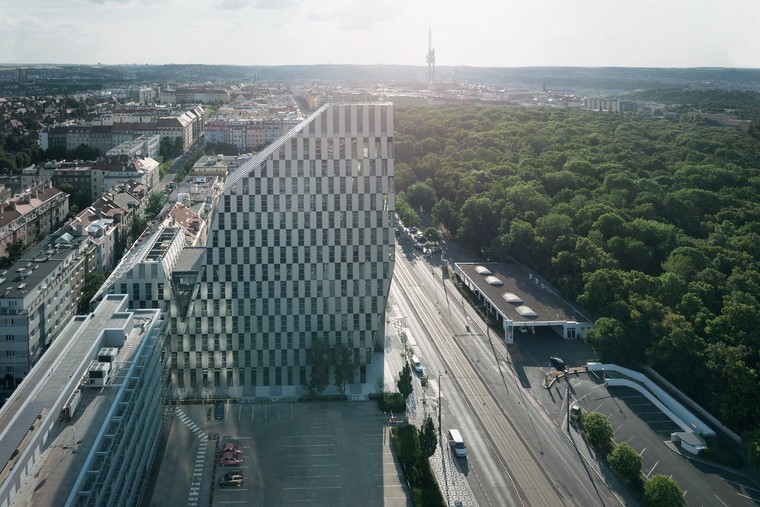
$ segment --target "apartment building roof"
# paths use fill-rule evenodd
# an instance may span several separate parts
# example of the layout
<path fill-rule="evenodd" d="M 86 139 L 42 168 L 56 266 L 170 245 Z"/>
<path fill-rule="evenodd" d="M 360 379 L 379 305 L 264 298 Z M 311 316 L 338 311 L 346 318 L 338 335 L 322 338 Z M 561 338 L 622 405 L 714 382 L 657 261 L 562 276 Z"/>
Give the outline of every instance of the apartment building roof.
<path fill-rule="evenodd" d="M 40 207 L 46 202 L 64 193 L 60 190 L 48 184 L 44 184 L 30 190 L 14 197 L 0 206 L 0 228 L 9 224 L 20 217 L 31 213 L 36 209 Z"/>
<path fill-rule="evenodd" d="M 195 212 L 185 206 L 181 203 L 175 203 L 170 209 L 163 223 L 164 226 L 169 227 L 176 225 L 182 228 L 186 236 L 187 244 L 195 244 L 202 227 L 203 221 Z"/>
<path fill-rule="evenodd" d="M 0 271 L 0 299 L 23 299 L 33 294 L 42 294 L 49 276 L 79 250 L 83 242 L 90 240 L 86 237 L 74 237 L 69 234 L 64 234 L 55 241 L 40 243 L 27 250 L 17 262 L 7 270 Z"/>
<path fill-rule="evenodd" d="M 108 295 L 92 314 L 73 318 L 0 410 L 0 501 L 14 497 L 13 504 L 61 505 L 71 492 L 107 437 L 103 428 L 114 407 L 129 386 L 125 381 L 138 365 L 134 361 L 146 343 L 146 338 L 160 321 L 160 311 L 154 309 L 128 310 L 128 295 Z M 92 362 L 100 359 L 99 354 L 105 347 L 117 353 L 109 364 L 109 381 L 101 385 L 91 384 L 88 377 Z M 72 411 L 77 415 L 71 419 L 65 409 L 77 398 Z"/>

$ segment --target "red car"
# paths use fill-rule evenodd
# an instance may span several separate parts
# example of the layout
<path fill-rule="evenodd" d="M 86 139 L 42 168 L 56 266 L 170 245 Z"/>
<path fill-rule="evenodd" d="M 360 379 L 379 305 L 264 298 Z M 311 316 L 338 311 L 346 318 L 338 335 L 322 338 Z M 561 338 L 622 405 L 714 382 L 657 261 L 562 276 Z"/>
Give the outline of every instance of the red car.
<path fill-rule="evenodd" d="M 225 443 L 222 448 L 222 453 L 232 452 L 242 456 L 243 452 L 243 448 L 239 441 L 234 440 L 230 440 Z"/>
<path fill-rule="evenodd" d="M 219 461 L 219 465 L 224 467 L 229 466 L 237 466 L 243 462 L 242 455 L 234 452 L 224 452 L 222 456 Z"/>

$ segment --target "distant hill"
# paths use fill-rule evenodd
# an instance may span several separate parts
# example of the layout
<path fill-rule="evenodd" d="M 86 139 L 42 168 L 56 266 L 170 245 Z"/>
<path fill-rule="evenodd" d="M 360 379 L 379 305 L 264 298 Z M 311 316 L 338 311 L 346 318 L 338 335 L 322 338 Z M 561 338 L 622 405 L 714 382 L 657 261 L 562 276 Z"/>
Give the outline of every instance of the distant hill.
<path fill-rule="evenodd" d="M 395 65 L 308 65 L 250 66 L 183 64 L 158 65 L 30 65 L 28 73 L 39 84 L 45 82 L 77 84 L 79 89 L 84 82 L 96 88 L 128 83 L 205 81 L 216 83 L 236 80 L 291 83 L 349 83 L 426 84 L 428 67 Z M 760 91 L 760 69 L 702 68 L 541 67 L 497 68 L 454 66 L 438 66 L 436 70 L 436 81 L 446 83 L 474 83 L 533 89 L 545 87 L 550 90 L 586 94 L 611 94 L 635 91 L 672 88 L 717 89 L 753 91 Z M 0 70 L 0 84 L 15 82 L 15 69 L 21 65 L 1 65 Z"/>

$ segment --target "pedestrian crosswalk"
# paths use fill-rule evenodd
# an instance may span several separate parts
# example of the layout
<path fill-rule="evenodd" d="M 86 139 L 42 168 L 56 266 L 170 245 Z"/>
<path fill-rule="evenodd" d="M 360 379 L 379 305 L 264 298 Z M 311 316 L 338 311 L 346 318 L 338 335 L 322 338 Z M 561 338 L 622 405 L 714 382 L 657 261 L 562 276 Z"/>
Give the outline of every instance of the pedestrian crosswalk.
<path fill-rule="evenodd" d="M 199 445 L 196 457 L 187 505 L 190 507 L 197 507 L 199 504 L 199 497 L 206 461 L 208 449 L 208 438 L 205 432 L 188 416 L 181 409 L 177 409 L 175 415 L 199 438 Z"/>

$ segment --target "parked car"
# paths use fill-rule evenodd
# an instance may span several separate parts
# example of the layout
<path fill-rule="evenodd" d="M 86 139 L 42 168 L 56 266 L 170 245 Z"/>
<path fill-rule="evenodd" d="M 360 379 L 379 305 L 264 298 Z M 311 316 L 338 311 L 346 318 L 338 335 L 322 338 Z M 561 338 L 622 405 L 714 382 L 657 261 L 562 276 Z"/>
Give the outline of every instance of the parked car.
<path fill-rule="evenodd" d="M 231 486 L 240 487 L 243 483 L 243 476 L 241 470 L 237 469 L 223 474 L 219 480 L 219 484 L 222 488 Z"/>
<path fill-rule="evenodd" d="M 226 441 L 222 447 L 222 453 L 233 452 L 242 456 L 243 452 L 243 448 L 240 442 L 235 440 Z"/>
<path fill-rule="evenodd" d="M 422 375 L 424 374 L 424 368 L 419 360 L 416 355 L 413 355 L 411 361 L 412 367 L 417 374 Z"/>
<path fill-rule="evenodd" d="M 218 401 L 215 405 L 215 419 L 219 420 L 224 419 L 224 413 L 225 411 L 224 404 Z"/>
<path fill-rule="evenodd" d="M 242 455 L 234 452 L 226 452 L 222 454 L 222 455 L 219 461 L 219 465 L 223 467 L 230 466 L 236 466 L 242 463 L 243 461 Z"/>

